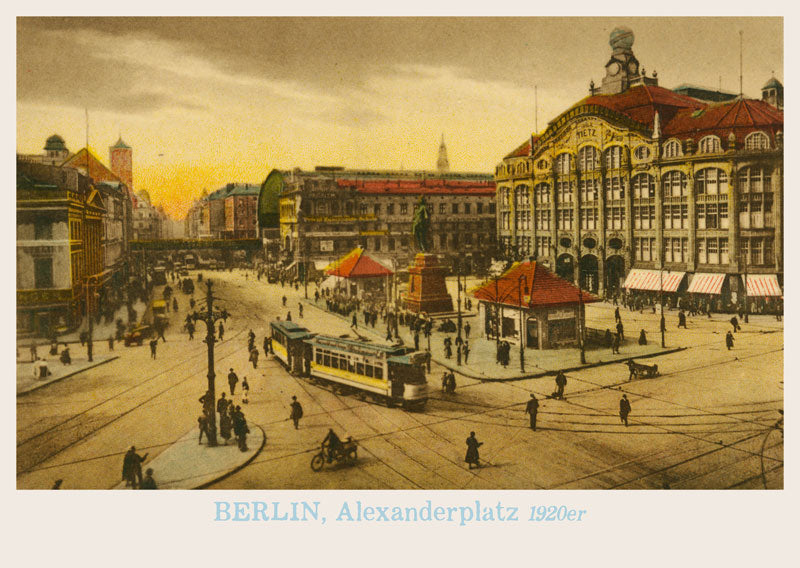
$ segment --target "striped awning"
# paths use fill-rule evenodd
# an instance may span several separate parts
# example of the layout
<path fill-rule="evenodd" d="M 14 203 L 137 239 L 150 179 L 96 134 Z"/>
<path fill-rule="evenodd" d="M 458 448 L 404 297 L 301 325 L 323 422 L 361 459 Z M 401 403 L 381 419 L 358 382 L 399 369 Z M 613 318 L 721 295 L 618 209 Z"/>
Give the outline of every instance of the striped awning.
<path fill-rule="evenodd" d="M 687 290 L 688 293 L 710 294 L 719 295 L 721 291 L 726 275 L 727 274 L 695 273 Z"/>
<path fill-rule="evenodd" d="M 776 274 L 748 274 L 746 279 L 747 291 L 747 296 L 782 296 L 783 294 L 779 285 Z"/>
<path fill-rule="evenodd" d="M 664 292 L 676 292 L 686 272 L 663 271 L 644 269 L 631 269 L 625 281 L 623 287 L 631 290 L 658 291 L 662 288 Z"/>

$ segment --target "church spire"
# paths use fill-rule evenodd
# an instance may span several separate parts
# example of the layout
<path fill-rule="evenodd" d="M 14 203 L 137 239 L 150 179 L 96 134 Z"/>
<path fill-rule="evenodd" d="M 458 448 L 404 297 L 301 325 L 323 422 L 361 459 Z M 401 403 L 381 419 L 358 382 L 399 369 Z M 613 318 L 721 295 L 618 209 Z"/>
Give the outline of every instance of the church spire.
<path fill-rule="evenodd" d="M 444 135 L 442 133 L 437 162 L 437 171 L 442 172 L 449 172 L 450 168 L 449 163 L 447 156 L 447 152 L 444 140 Z"/>

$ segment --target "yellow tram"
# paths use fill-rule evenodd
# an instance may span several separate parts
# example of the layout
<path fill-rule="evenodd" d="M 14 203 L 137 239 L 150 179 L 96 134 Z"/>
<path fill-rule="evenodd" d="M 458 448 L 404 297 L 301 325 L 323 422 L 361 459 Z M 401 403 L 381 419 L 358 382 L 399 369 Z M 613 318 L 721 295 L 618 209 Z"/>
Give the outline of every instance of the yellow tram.
<path fill-rule="evenodd" d="M 368 398 L 390 406 L 396 405 L 411 409 L 421 409 L 427 401 L 428 392 L 425 374 L 425 365 L 428 355 L 424 352 L 417 352 L 408 347 L 380 345 L 357 339 L 314 334 L 292 322 L 277 321 L 271 323 L 273 350 L 277 359 L 283 363 L 290 371 L 341 394 L 353 394 L 363 399 Z"/>

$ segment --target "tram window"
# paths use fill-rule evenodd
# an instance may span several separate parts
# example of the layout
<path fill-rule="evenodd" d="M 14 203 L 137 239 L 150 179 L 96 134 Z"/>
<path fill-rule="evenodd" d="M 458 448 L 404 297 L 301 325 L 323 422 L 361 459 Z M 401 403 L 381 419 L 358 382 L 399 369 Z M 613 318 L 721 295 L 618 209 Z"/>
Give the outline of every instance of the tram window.
<path fill-rule="evenodd" d="M 364 364 L 360 362 L 356 364 L 356 373 L 360 375 L 364 375 Z"/>
<path fill-rule="evenodd" d="M 322 364 L 322 354 L 320 350 L 317 350 L 316 353 L 316 363 L 318 364 Z"/>
<path fill-rule="evenodd" d="M 330 353 L 326 351 L 323 356 L 323 365 L 327 366 L 331 366 L 330 365 L 331 360 Z"/>
<path fill-rule="evenodd" d="M 332 368 L 337 369 L 339 368 L 339 360 L 336 354 L 332 354 L 331 356 L 330 365 Z"/>
<path fill-rule="evenodd" d="M 374 373 L 373 372 L 373 366 L 369 364 L 366 364 L 365 369 L 365 373 L 367 377 L 373 377 Z"/>
<path fill-rule="evenodd" d="M 374 378 L 381 379 L 383 379 L 383 370 L 382 366 L 375 366 L 374 369 Z"/>
<path fill-rule="evenodd" d="M 352 373 L 355 373 L 356 371 L 355 365 L 351 359 L 348 359 L 348 371 Z"/>

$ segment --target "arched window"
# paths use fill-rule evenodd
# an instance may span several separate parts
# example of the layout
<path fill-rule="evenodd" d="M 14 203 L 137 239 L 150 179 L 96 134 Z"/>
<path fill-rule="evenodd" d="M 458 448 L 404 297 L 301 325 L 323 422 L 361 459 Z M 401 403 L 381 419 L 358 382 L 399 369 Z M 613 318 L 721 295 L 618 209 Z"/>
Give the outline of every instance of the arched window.
<path fill-rule="evenodd" d="M 634 151 L 634 155 L 637 160 L 646 160 L 650 158 L 651 152 L 649 148 L 645 145 L 641 145 L 636 147 Z"/>
<path fill-rule="evenodd" d="M 663 197 L 680 197 L 686 195 L 687 187 L 687 178 L 681 171 L 670 171 L 663 175 L 662 180 Z"/>
<path fill-rule="evenodd" d="M 655 179 L 651 175 L 642 173 L 635 176 L 631 179 L 631 186 L 633 193 L 633 197 L 636 199 L 647 199 L 655 197 Z"/>
<path fill-rule="evenodd" d="M 755 132 L 748 135 L 745 139 L 745 150 L 764 150 L 769 149 L 769 137 L 763 132 Z"/>
<path fill-rule="evenodd" d="M 663 158 L 674 158 L 682 156 L 682 151 L 680 142 L 676 140 L 670 140 L 665 143 L 663 150 Z"/>
<path fill-rule="evenodd" d="M 578 151 L 578 166 L 581 171 L 584 172 L 594 171 L 599 165 L 599 152 L 594 146 L 585 146 Z"/>
<path fill-rule="evenodd" d="M 698 196 L 704 194 L 709 195 L 726 194 L 728 191 L 728 176 L 723 170 L 716 168 L 707 168 L 699 171 L 695 174 L 695 192 Z"/>
<path fill-rule="evenodd" d="M 699 147 L 701 153 L 717 153 L 721 152 L 721 143 L 720 138 L 716 136 L 710 135 L 705 137 L 700 140 Z"/>
<path fill-rule="evenodd" d="M 557 156 L 555 162 L 556 172 L 563 175 L 565 174 L 569 174 L 571 169 L 572 163 L 572 158 L 571 154 L 567 153 L 562 153 Z"/>
<path fill-rule="evenodd" d="M 622 159 L 622 146 L 614 146 L 607 149 L 604 153 L 605 161 L 605 165 L 606 169 L 617 169 L 621 167 Z"/>

